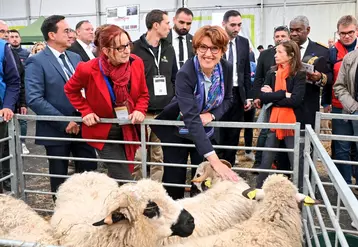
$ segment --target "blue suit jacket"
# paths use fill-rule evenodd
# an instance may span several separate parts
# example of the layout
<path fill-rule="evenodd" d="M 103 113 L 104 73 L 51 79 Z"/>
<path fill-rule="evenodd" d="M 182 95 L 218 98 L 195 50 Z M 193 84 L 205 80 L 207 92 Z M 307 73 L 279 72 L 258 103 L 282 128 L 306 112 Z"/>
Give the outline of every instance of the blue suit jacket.
<path fill-rule="evenodd" d="M 26 62 L 25 75 L 26 98 L 27 104 L 37 115 L 70 116 L 74 116 L 76 110 L 69 101 L 64 92 L 64 86 L 67 80 L 66 76 L 59 62 L 50 49 L 47 46 L 45 50 L 35 55 L 28 58 Z M 69 137 L 65 130 L 69 122 L 59 122 L 37 121 L 36 126 L 36 136 L 59 137 Z M 69 51 L 65 51 L 74 69 L 81 60 L 79 55 Z M 40 140 L 36 140 L 36 144 L 45 145 L 60 145 L 66 143 L 66 142 Z"/>
<path fill-rule="evenodd" d="M 189 59 L 183 66 L 177 74 L 175 84 L 175 95 L 171 102 L 165 107 L 163 111 L 156 119 L 169 120 L 176 120 L 180 111 L 183 115 L 183 119 L 195 144 L 197 150 L 200 155 L 203 155 L 212 151 L 214 151 L 210 140 L 207 136 L 200 118 L 200 111 L 194 93 L 195 88 L 197 84 L 197 74 L 195 70 L 193 59 Z M 221 105 L 210 112 L 215 116 L 215 120 L 220 120 L 224 113 L 228 111 L 232 104 L 233 69 L 231 64 L 222 58 L 221 62 L 223 70 L 225 87 L 225 96 Z M 150 126 L 162 142 L 177 142 L 178 134 L 178 128 L 175 126 Z"/>

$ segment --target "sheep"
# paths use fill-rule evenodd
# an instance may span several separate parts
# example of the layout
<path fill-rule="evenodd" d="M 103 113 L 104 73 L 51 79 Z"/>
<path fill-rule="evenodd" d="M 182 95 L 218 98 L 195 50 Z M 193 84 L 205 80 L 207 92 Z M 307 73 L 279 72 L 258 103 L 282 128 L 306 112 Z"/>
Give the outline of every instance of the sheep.
<path fill-rule="evenodd" d="M 208 185 L 204 185 L 211 188 L 202 193 L 191 198 L 185 198 L 177 201 L 195 218 L 195 228 L 193 234 L 187 238 L 194 238 L 208 236 L 225 230 L 249 218 L 254 210 L 256 202 L 243 197 L 242 192 L 250 188 L 248 184 L 242 179 L 241 179 L 236 183 L 219 178 L 219 177 L 208 162 L 204 162 L 199 165 L 196 174 L 202 174 L 192 181 L 199 184 L 204 183 Z M 163 241 L 163 245 L 167 245 L 184 241 L 185 239 L 177 237 L 169 237 Z M 208 184 L 208 180 L 211 181 L 212 185 Z M 201 189 L 205 187 L 200 186 Z"/>
<path fill-rule="evenodd" d="M 106 175 L 94 172 L 72 175 L 66 182 L 61 185 L 57 193 L 56 209 L 50 223 L 55 228 L 55 236 L 59 238 L 60 244 L 69 247 L 86 247 L 90 246 L 103 247 L 132 247 L 136 246 L 149 247 L 158 245 L 161 240 L 172 235 L 178 235 L 182 237 L 190 236 L 195 226 L 193 217 L 178 203 L 169 197 L 160 183 L 150 180 L 141 180 L 136 183 L 129 183 L 118 187 L 117 182 Z"/>
<path fill-rule="evenodd" d="M 203 238 L 197 238 L 185 241 L 181 244 L 173 245 L 169 247 L 233 247 L 248 247 L 302 247 L 302 225 L 299 206 L 297 202 L 304 202 L 311 205 L 318 202 L 297 192 L 297 189 L 287 178 L 280 174 L 275 174 L 268 177 L 265 182 L 262 190 L 257 189 L 255 190 L 250 189 L 242 193 L 248 196 L 248 198 L 261 200 L 258 205 L 251 218 L 246 221 L 236 225 L 229 229 L 218 234 Z"/>
<path fill-rule="evenodd" d="M 0 194 L 0 239 L 16 240 L 20 241 L 38 243 L 46 245 L 57 245 L 58 241 L 53 237 L 54 233 L 52 228 L 49 223 L 40 216 L 23 201 L 15 198 L 11 196 L 7 195 Z"/>

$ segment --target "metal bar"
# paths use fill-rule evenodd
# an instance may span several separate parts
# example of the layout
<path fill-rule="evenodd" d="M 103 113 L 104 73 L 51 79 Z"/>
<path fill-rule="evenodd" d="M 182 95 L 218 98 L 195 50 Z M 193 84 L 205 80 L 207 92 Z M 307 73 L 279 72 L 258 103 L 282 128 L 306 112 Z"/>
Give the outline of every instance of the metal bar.
<path fill-rule="evenodd" d="M 11 137 L 4 137 L 6 138 L 1 138 L 0 141 L 0 143 L 7 141 L 11 139 Z"/>
<path fill-rule="evenodd" d="M 323 162 L 321 163 L 326 166 L 328 174 L 332 182 L 337 185 L 335 187 L 344 205 L 348 208 L 348 212 L 351 218 L 356 225 L 358 225 L 358 211 L 356 210 L 358 207 L 358 202 L 355 197 L 352 191 L 348 186 L 346 182 L 340 174 L 340 173 L 323 146 L 318 138 L 318 136 L 313 132 L 312 128 L 308 126 L 307 131 L 309 132 L 309 136 L 315 149 L 318 149 L 320 157 Z M 317 170 L 312 170 L 315 177 L 319 177 Z M 322 189 L 324 190 L 322 183 L 321 184 Z"/>
<path fill-rule="evenodd" d="M 336 215 L 337 213 L 337 219 L 339 223 L 340 221 L 340 209 L 341 211 L 340 207 L 340 203 L 341 201 L 339 195 L 337 195 L 337 210 Z M 338 236 L 339 235 L 335 234 L 335 247 L 338 247 Z"/>
<path fill-rule="evenodd" d="M 146 141 L 146 126 L 142 124 L 140 127 L 141 127 L 141 148 L 140 150 L 141 154 L 141 158 L 142 176 L 143 178 L 147 178 L 147 163 L 146 165 L 147 160 L 147 156 Z"/>
<path fill-rule="evenodd" d="M 10 171 L 13 175 L 11 178 L 11 191 L 15 193 L 14 194 L 17 198 L 19 194 L 18 185 L 18 178 L 17 167 L 16 156 L 15 137 L 15 130 L 14 121 L 18 121 L 16 119 L 12 118 L 8 123 L 8 135 L 11 139 L 9 141 L 9 152 L 11 155 L 12 156 L 10 160 L 9 159 Z"/>
<path fill-rule="evenodd" d="M 308 247 L 312 247 L 312 244 L 310 240 L 311 238 L 308 227 L 307 222 L 307 220 L 303 220 L 303 221 L 305 236 Z"/>
<path fill-rule="evenodd" d="M 317 112 L 316 114 L 316 118 L 318 113 L 320 115 L 320 119 L 325 119 L 330 120 L 334 119 L 349 120 L 358 120 L 358 116 L 356 115 L 349 114 L 331 113 L 325 113 Z"/>
<path fill-rule="evenodd" d="M 303 194 L 308 195 L 308 186 L 306 183 L 306 178 L 309 179 L 309 165 L 307 159 L 304 159 L 303 178 Z M 311 147 L 309 138 L 305 132 L 304 152 L 303 154 L 305 158 L 306 155 L 310 155 Z M 307 210 L 303 210 L 302 214 L 302 218 L 306 221 L 308 216 L 306 211 L 310 209 L 305 209 Z"/>
<path fill-rule="evenodd" d="M 44 209 L 37 208 L 33 208 L 33 210 L 41 212 L 54 213 L 54 210 Z"/>
<path fill-rule="evenodd" d="M 320 138 L 319 139 L 323 141 L 330 140 L 338 140 L 343 141 L 358 142 L 358 136 L 353 136 L 341 135 L 325 134 L 319 134 Z"/>
<path fill-rule="evenodd" d="M 0 159 L 0 163 L 7 160 L 9 160 L 14 156 L 11 154 L 8 156 L 4 157 Z"/>
<path fill-rule="evenodd" d="M 43 245 L 38 243 L 29 242 L 25 242 L 21 241 L 13 240 L 0 239 L 0 245 L 3 246 L 9 246 L 14 247 L 12 246 L 27 247 L 60 247 L 62 246 L 47 245 Z"/>
<path fill-rule="evenodd" d="M 293 168 L 293 182 L 298 188 L 299 178 L 299 166 L 304 164 L 299 164 L 300 152 L 300 124 L 298 123 L 296 123 L 294 135 L 294 150 Z"/>
<path fill-rule="evenodd" d="M 346 230 L 342 229 L 342 232 L 346 233 L 351 234 L 357 235 L 358 233 L 358 231 Z M 335 232 L 335 229 L 333 228 L 327 227 L 326 229 L 331 232 Z M 317 226 L 315 226 L 316 229 L 321 229 Z"/>
<path fill-rule="evenodd" d="M 311 227 L 312 233 L 312 235 L 314 239 L 316 247 L 320 247 L 320 245 L 317 232 L 315 227 L 314 226 L 314 220 L 312 215 L 311 208 L 309 207 L 304 207 L 306 210 L 308 219 Z"/>
<path fill-rule="evenodd" d="M 323 185 L 328 186 L 334 186 L 334 184 L 329 182 L 322 182 Z M 358 185 L 349 185 L 347 184 L 349 188 L 358 188 Z"/>
<path fill-rule="evenodd" d="M 269 169 L 265 169 L 249 168 L 243 168 L 235 167 L 233 168 L 232 169 L 232 170 L 237 171 L 242 171 L 255 172 L 272 173 L 291 174 L 295 173 L 292 171 L 281 170 Z"/>
<path fill-rule="evenodd" d="M 27 199 L 23 191 L 25 190 L 25 182 L 23 173 L 24 169 L 24 164 L 23 159 L 21 155 L 22 153 L 21 151 L 22 149 L 20 137 L 21 131 L 19 120 L 15 119 L 15 132 L 17 133 L 15 137 L 16 150 L 18 151 L 16 156 L 17 162 L 18 176 L 19 188 L 19 192 L 20 198 L 24 200 L 26 203 Z"/>
<path fill-rule="evenodd" d="M 34 190 L 26 190 L 28 189 L 24 190 L 24 193 L 33 194 L 37 194 L 52 195 L 56 195 L 56 193 L 54 192 L 49 192 Z"/>
<path fill-rule="evenodd" d="M 331 243 L 330 242 L 328 234 L 326 228 L 325 223 L 324 223 L 322 215 L 318 207 L 317 206 L 313 206 L 316 214 L 317 216 L 318 221 L 321 228 L 322 234 L 325 241 L 326 247 L 332 247 Z M 314 199 L 314 192 L 312 187 L 309 182 L 309 179 L 306 178 L 309 192 L 310 192 L 312 198 L 313 197 Z M 323 199 L 325 203 L 328 201 L 327 205 L 329 202 L 327 198 L 325 198 Z M 319 184 L 318 182 L 317 184 Z"/>
<path fill-rule="evenodd" d="M 11 173 L 10 174 L 4 177 L 0 178 L 0 182 L 2 182 L 13 177 L 15 175 Z"/>

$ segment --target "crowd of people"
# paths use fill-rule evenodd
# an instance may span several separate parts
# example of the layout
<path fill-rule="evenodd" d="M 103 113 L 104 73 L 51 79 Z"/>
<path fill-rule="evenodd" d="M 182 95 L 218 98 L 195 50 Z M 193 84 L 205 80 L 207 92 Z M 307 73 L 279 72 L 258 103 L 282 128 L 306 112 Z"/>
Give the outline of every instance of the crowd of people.
<path fill-rule="evenodd" d="M 338 40 L 330 44 L 330 48 L 309 38 L 311 30 L 308 18 L 304 16 L 297 16 L 290 21 L 288 26 L 279 26 L 274 29 L 273 36 L 274 46 L 257 48 L 260 52 L 257 62 L 248 39 L 239 35 L 243 23 L 241 14 L 236 10 L 229 10 L 223 15 L 222 26 L 202 26 L 191 36 L 190 31 L 194 16 L 189 8 L 179 8 L 174 15 L 172 29 L 167 11 L 153 10 L 146 15 L 145 23 L 148 31 L 133 42 L 126 31 L 115 25 L 102 25 L 95 30 L 92 24 L 86 20 L 80 21 L 72 31 L 64 16 L 54 15 L 44 19 L 41 29 L 45 42 L 36 43 L 30 52 L 22 48 L 20 33 L 16 30 L 9 30 L 6 22 L 0 21 L 0 83 L 1 115 L 5 121 L 0 124 L 1 137 L 6 136 L 6 122 L 11 119 L 14 113 L 27 114 L 28 106 L 37 115 L 66 116 L 81 116 L 84 123 L 36 121 L 36 136 L 135 141 L 140 140 L 140 130 L 137 124 L 148 118 L 163 120 L 183 120 L 186 126 L 148 126 L 146 132 L 148 140 L 155 143 L 166 142 L 181 144 L 195 144 L 195 148 L 152 145 L 148 147 L 147 161 L 159 163 L 172 163 L 187 164 L 190 156 L 190 163 L 196 165 L 207 159 L 215 170 L 225 179 L 236 181 L 238 175 L 221 162 L 223 158 L 233 165 L 238 165 L 236 150 L 214 150 L 213 145 L 238 145 L 241 130 L 236 128 L 213 128 L 206 125 L 213 121 L 244 122 L 255 122 L 256 109 L 270 113 L 267 121 L 271 123 L 301 123 L 301 129 L 307 124 L 314 126 L 316 113 L 322 105 L 325 112 L 358 114 L 357 78 L 357 19 L 350 15 L 341 17 L 337 23 Z M 94 142 L 55 141 L 38 139 L 35 144 L 44 145 L 48 156 L 68 156 L 94 158 L 98 155 L 104 159 L 133 161 L 142 159 L 137 145 Z M 273 163 L 280 169 L 291 169 L 293 157 L 284 153 L 244 151 L 246 158 L 252 161 L 255 168 L 271 169 Z M 276 129 L 262 129 L 257 142 L 257 147 L 293 147 L 293 131 Z M 186 183 L 186 168 L 159 165 L 150 165 L 150 178 L 167 183 Z M 141 167 L 114 162 L 107 164 L 108 175 L 117 179 L 132 180 L 141 176 Z M 332 141 L 332 157 L 339 160 L 357 160 L 357 147 L 350 141 Z M 332 133 L 340 135 L 358 135 L 358 124 L 354 121 L 340 120 L 332 120 Z M 49 173 L 64 175 L 68 173 L 68 160 L 49 159 Z M 338 169 L 348 184 L 352 184 L 352 176 L 357 179 L 358 171 L 354 166 L 337 164 Z M 92 161 L 75 161 L 76 172 L 88 171 L 97 169 L 97 163 Z M 320 62 L 313 72 L 306 72 L 301 62 L 316 56 Z M 184 197 L 184 188 L 167 186 L 168 194 L 176 199 Z M 101 118 L 129 119 L 132 123 L 124 125 L 101 123 Z M 245 146 L 252 147 L 253 129 L 244 129 Z M 51 190 L 55 192 L 64 179 L 51 177 Z M 267 173 L 259 173 L 256 182 L 258 187 L 262 186 Z M 2 172 L 5 176 L 9 171 L 8 163 L 2 162 Z M 21 121 L 21 135 L 26 135 L 26 121 Z M 303 170 L 299 169 L 299 189 L 302 188 Z M 29 151 L 23 141 L 23 153 L 28 155 Z M 2 156 L 6 155 L 8 148 L 2 145 Z M 300 168 L 303 162 L 301 146 L 300 157 Z"/>

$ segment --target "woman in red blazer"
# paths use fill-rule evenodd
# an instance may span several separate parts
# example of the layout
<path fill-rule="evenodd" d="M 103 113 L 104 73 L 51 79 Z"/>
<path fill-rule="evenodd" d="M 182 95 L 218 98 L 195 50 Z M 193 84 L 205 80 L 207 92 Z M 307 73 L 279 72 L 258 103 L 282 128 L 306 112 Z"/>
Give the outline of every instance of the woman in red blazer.
<path fill-rule="evenodd" d="M 64 87 L 65 92 L 71 103 L 81 114 L 83 119 L 82 130 L 82 137 L 92 139 L 138 141 L 139 137 L 137 130 L 134 125 L 140 123 L 144 120 L 148 105 L 149 99 L 148 89 L 146 85 L 143 62 L 139 57 L 130 54 L 131 42 L 130 38 L 127 32 L 115 25 L 110 25 L 105 27 L 96 34 L 95 43 L 99 52 L 99 57 L 78 65 L 74 74 Z M 100 157 L 104 159 L 123 160 L 134 160 L 135 153 L 139 145 L 125 145 L 95 142 L 89 142 L 90 145 L 97 149 Z M 131 171 L 128 165 L 115 163 L 107 163 L 108 171 L 108 176 L 118 179 L 132 180 Z M 98 124 L 101 118 L 116 118 L 123 119 L 130 119 L 133 125 L 103 124 Z M 80 91 L 84 90 L 84 96 Z"/>

